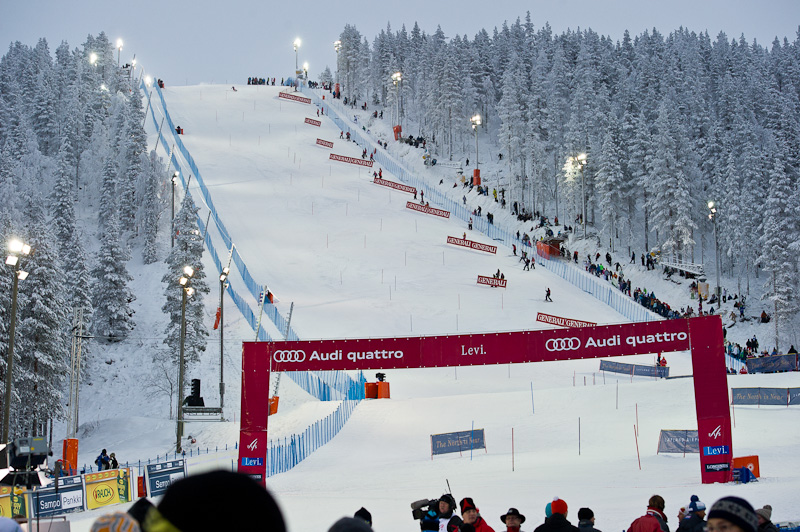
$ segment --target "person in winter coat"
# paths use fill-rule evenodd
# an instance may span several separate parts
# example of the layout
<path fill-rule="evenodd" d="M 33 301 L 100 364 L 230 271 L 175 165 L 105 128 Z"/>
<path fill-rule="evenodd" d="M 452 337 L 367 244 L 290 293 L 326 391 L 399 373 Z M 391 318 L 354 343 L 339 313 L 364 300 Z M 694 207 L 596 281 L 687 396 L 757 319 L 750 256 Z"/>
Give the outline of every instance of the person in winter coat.
<path fill-rule="evenodd" d="M 584 507 L 579 509 L 578 514 L 579 523 L 578 524 L 578 529 L 582 532 L 602 532 L 599 530 L 594 527 L 595 519 L 593 511 L 589 508 Z"/>
<path fill-rule="evenodd" d="M 524 523 L 526 519 L 524 515 L 520 514 L 516 508 L 510 508 L 506 514 L 500 516 L 501 520 L 506 527 L 506 532 L 522 532 L 521 527 L 522 523 Z"/>
<path fill-rule="evenodd" d="M 444 494 L 439 499 L 438 504 L 439 532 L 447 532 L 447 528 L 448 524 L 454 515 L 454 513 L 457 508 L 456 502 L 454 498 L 451 494 Z"/>
<path fill-rule="evenodd" d="M 736 497 L 724 497 L 713 504 L 710 509 L 708 517 L 708 532 L 720 532 L 724 531 L 733 532 L 757 532 L 759 519 L 758 521 L 757 515 L 753 508 L 746 500 Z"/>
<path fill-rule="evenodd" d="M 705 504 L 699 500 L 698 495 L 692 495 L 690 504 L 686 509 L 686 515 L 680 522 L 678 528 L 678 532 L 703 532 L 706 525 L 704 520 L 706 508 Z"/>
<path fill-rule="evenodd" d="M 778 528 L 771 521 L 771 517 L 772 509 L 771 505 L 765 505 L 764 507 L 759 509 L 755 511 L 758 521 L 758 532 L 778 532 Z"/>
<path fill-rule="evenodd" d="M 119 468 L 119 464 L 115 456 L 115 453 L 111 452 L 109 459 L 109 469 L 117 469 Z"/>
<path fill-rule="evenodd" d="M 551 296 L 551 292 L 549 288 L 546 288 L 545 302 L 546 301 L 552 302 Z"/>
<path fill-rule="evenodd" d="M 102 451 L 98 457 L 96 458 L 95 463 L 99 470 L 104 470 L 108 469 L 110 464 L 110 460 L 106 449 L 102 449 Z"/>
<path fill-rule="evenodd" d="M 470 528 L 476 532 L 495 532 L 479 514 L 479 509 L 476 507 L 472 498 L 467 497 L 461 500 L 460 503 L 462 517 L 460 520 L 456 515 L 451 519 L 448 525 L 448 532 L 455 532 Z M 468 527 L 463 525 L 469 525 Z"/>
<path fill-rule="evenodd" d="M 668 519 L 664 513 L 665 503 L 664 499 L 659 495 L 654 495 L 649 499 L 647 510 L 645 515 L 635 520 L 628 529 L 628 532 L 670 532 L 669 528 L 667 524 Z M 652 525 L 657 524 L 657 528 Z"/>
<path fill-rule="evenodd" d="M 567 520 L 568 506 L 566 502 L 557 498 L 550 504 L 552 514 L 545 522 L 534 530 L 534 532 L 579 532 L 579 529 L 573 525 Z"/>

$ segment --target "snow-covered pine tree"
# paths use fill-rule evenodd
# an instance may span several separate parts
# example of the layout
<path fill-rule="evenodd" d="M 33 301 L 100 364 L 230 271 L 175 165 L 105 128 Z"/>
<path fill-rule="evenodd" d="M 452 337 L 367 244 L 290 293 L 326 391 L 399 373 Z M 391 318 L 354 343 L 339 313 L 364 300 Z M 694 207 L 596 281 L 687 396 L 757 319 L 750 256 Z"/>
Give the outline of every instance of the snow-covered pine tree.
<path fill-rule="evenodd" d="M 173 360 L 177 363 L 179 356 L 182 300 L 183 290 L 179 283 L 186 266 L 191 267 L 194 271 L 189 283 L 195 294 L 187 298 L 185 312 L 186 327 L 185 331 L 184 355 L 187 362 L 197 362 L 201 353 L 205 351 L 208 333 L 204 320 L 203 296 L 210 292 L 202 262 L 203 244 L 203 236 L 198 229 L 197 216 L 198 209 L 195 205 L 190 194 L 185 194 L 180 209 L 175 218 L 174 227 L 176 234 L 175 244 L 166 260 L 168 271 L 162 279 L 164 286 L 166 301 L 161 310 L 171 317 L 165 329 L 166 337 L 164 341 L 169 347 Z"/>
<path fill-rule="evenodd" d="M 163 198 L 159 193 L 163 185 L 166 170 L 161 160 L 153 149 L 150 154 L 148 163 L 145 167 L 142 180 L 138 194 L 141 199 L 139 207 L 140 211 L 139 222 L 144 243 L 142 257 L 144 264 L 152 264 L 158 260 L 157 240 L 159 220 L 165 206 Z"/>
<path fill-rule="evenodd" d="M 69 352 L 67 283 L 59 258 L 54 231 L 44 212 L 45 203 L 41 195 L 30 187 L 25 193 L 26 243 L 30 244 L 33 251 L 25 260 L 24 268 L 29 274 L 26 280 L 20 283 L 20 290 L 25 296 L 23 302 L 18 308 L 18 326 L 19 334 L 17 346 L 20 357 L 19 371 L 14 372 L 15 388 L 20 401 L 11 417 L 12 422 L 16 421 L 18 431 L 34 435 L 45 434 L 48 420 L 61 417 L 63 407 L 63 381 L 68 366 L 65 354 Z"/>
<path fill-rule="evenodd" d="M 56 162 L 55 181 L 50 200 L 52 207 L 53 222 L 59 248 L 63 257 L 64 252 L 71 243 L 73 234 L 75 230 L 76 218 L 75 211 L 76 191 L 73 178 L 74 168 L 70 163 L 71 149 L 69 138 L 65 136 L 62 140 Z"/>
<path fill-rule="evenodd" d="M 129 285 L 132 278 L 127 269 L 127 263 L 131 257 L 121 240 L 119 228 L 115 211 L 111 211 L 105 221 L 104 229 L 100 236 L 101 244 L 95 267 L 92 272 L 93 282 L 92 293 L 95 312 L 94 321 L 94 330 L 99 339 L 111 342 L 117 342 L 125 339 L 134 326 L 132 303 L 135 297 Z"/>

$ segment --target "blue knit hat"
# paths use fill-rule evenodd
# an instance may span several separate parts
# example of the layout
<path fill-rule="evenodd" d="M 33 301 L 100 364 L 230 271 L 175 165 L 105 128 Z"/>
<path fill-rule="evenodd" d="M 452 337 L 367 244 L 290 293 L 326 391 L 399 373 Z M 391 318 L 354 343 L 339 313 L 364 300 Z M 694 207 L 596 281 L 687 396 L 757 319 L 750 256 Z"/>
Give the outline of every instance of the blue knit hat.
<path fill-rule="evenodd" d="M 687 508 L 687 512 L 691 512 L 706 511 L 706 505 L 700 501 L 698 495 L 691 495 L 691 501 Z"/>

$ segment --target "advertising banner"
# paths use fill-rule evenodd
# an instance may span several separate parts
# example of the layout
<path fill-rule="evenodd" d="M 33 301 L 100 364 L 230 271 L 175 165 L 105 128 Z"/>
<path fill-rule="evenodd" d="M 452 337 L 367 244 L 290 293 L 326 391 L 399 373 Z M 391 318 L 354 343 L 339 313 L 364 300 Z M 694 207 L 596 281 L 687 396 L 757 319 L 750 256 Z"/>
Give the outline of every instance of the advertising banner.
<path fill-rule="evenodd" d="M 498 278 L 478 275 L 477 280 L 477 284 L 481 284 L 489 286 L 506 288 L 507 284 L 507 280 Z"/>
<path fill-rule="evenodd" d="M 407 201 L 406 208 L 427 214 L 438 216 L 445 218 L 449 218 L 450 212 L 443 210 L 437 209 L 419 204 L 415 202 Z"/>
<path fill-rule="evenodd" d="M 113 469 L 85 475 L 86 491 L 86 508 L 90 510 L 105 506 L 133 501 L 132 496 L 131 473 L 129 468 Z"/>
<path fill-rule="evenodd" d="M 470 240 L 462 239 L 456 237 L 448 236 L 447 239 L 447 243 L 476 250 L 482 251 L 490 253 L 495 254 L 497 250 L 497 246 L 494 246 Z"/>
<path fill-rule="evenodd" d="M 700 453 L 698 430 L 661 430 L 659 438 L 658 453 Z"/>
<path fill-rule="evenodd" d="M 776 355 L 747 359 L 746 362 L 748 373 L 766 373 L 777 372 L 794 371 L 798 369 L 798 355 L 793 354 L 791 355 Z"/>
<path fill-rule="evenodd" d="M 319 127 L 321 126 L 321 121 L 309 118 L 305 118 L 304 122 L 308 124 L 313 125 Z"/>
<path fill-rule="evenodd" d="M 37 489 L 29 499 L 31 520 L 37 517 L 50 517 L 63 514 L 82 511 L 86 510 L 84 501 L 82 477 L 78 475 L 59 479 L 59 487 L 58 492 L 52 487 Z"/>
<path fill-rule="evenodd" d="M 342 162 L 368 167 L 373 167 L 373 161 L 368 160 L 364 159 L 345 156 L 331 153 L 328 159 Z"/>
<path fill-rule="evenodd" d="M 311 99 L 294 94 L 286 92 L 279 92 L 279 98 L 281 98 L 299 102 L 307 104 L 311 104 Z"/>
<path fill-rule="evenodd" d="M 786 406 L 791 404 L 791 393 L 789 388 L 734 388 L 732 391 L 732 404 L 737 405 L 773 405 Z"/>
<path fill-rule="evenodd" d="M 669 376 L 669 367 L 651 366 L 638 365 L 602 360 L 601 359 L 599 371 L 607 371 L 616 373 L 620 373 L 628 375 L 665 378 Z"/>
<path fill-rule="evenodd" d="M 267 342 L 244 342 L 242 348 L 243 363 L 242 408 L 239 457 L 266 457 L 267 412 L 270 371 L 310 371 L 444 367 L 600 358 L 628 355 L 691 350 L 698 426 L 698 443 L 701 448 L 724 446 L 732 450 L 731 425 L 721 317 L 717 315 L 686 319 L 664 320 L 590 327 L 495 333 L 408 337 Z M 726 462 L 718 455 L 700 455 L 702 483 L 730 482 L 731 471 L 705 469 L 705 465 Z M 265 466 L 243 466 L 238 468 L 244 472 L 265 475 Z M 246 446 L 256 439 L 257 450 L 249 451 Z"/>
<path fill-rule="evenodd" d="M 485 444 L 484 429 L 475 429 L 475 430 L 431 435 L 431 453 L 434 455 L 468 451 L 476 449 L 486 448 Z"/>
<path fill-rule="evenodd" d="M 28 502 L 27 497 L 24 493 L 24 489 L 18 486 L 14 488 L 10 486 L 0 486 L 0 516 L 11 518 L 15 515 L 19 515 L 28 516 Z"/>
<path fill-rule="evenodd" d="M 788 388 L 789 394 L 789 405 L 796 405 L 800 404 L 800 388 Z"/>
<path fill-rule="evenodd" d="M 373 182 L 380 185 L 395 189 L 401 191 L 416 194 L 417 191 L 415 187 L 410 186 L 397 183 L 386 180 L 379 177 L 375 177 Z"/>
<path fill-rule="evenodd" d="M 154 497 L 163 494 L 172 483 L 186 477 L 186 469 L 184 460 L 180 459 L 156 464 L 149 464 L 145 466 L 145 484 L 148 497 Z"/>
<path fill-rule="evenodd" d="M 564 327 L 592 327 L 597 325 L 596 323 L 577 320 L 547 314 L 539 312 L 537 315 L 536 321 Z"/>
<path fill-rule="evenodd" d="M 333 142 L 317 138 L 316 140 L 316 144 L 329 148 L 333 148 L 334 144 Z"/>

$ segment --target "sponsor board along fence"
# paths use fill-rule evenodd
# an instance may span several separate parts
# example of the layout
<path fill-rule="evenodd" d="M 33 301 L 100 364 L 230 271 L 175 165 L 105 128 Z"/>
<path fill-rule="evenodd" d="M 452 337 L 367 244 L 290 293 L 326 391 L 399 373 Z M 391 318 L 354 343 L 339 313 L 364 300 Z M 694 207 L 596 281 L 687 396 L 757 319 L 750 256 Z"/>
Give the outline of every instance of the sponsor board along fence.
<path fill-rule="evenodd" d="M 456 237 L 448 236 L 447 239 L 447 243 L 476 250 L 483 251 L 489 253 L 496 254 L 497 246 L 482 243 L 465 239 L 461 239 Z"/>
<path fill-rule="evenodd" d="M 781 406 L 800 405 L 800 388 L 762 388 L 736 388 L 732 389 L 731 404 L 736 405 L 774 405 Z"/>

